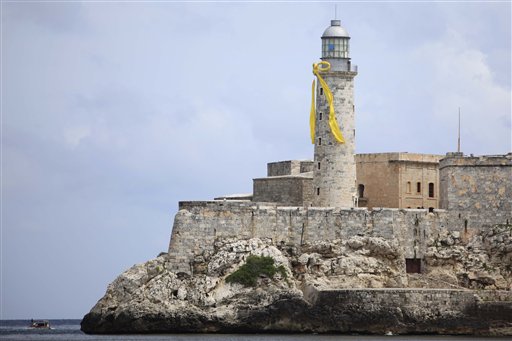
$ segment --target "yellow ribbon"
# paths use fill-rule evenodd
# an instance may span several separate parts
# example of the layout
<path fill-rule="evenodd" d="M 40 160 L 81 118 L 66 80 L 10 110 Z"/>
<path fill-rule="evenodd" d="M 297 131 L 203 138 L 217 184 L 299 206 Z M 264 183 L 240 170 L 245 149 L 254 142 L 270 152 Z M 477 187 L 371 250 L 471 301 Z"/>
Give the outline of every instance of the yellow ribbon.
<path fill-rule="evenodd" d="M 333 101 L 334 101 L 332 93 L 329 87 L 320 74 L 322 72 L 328 72 L 330 69 L 330 63 L 326 61 L 321 61 L 321 62 L 313 64 L 313 74 L 317 77 L 320 84 L 324 91 L 327 101 L 329 105 L 329 124 L 332 133 L 335 139 L 339 143 L 345 143 L 343 136 L 336 120 Z M 315 142 L 315 127 L 316 117 L 315 94 L 315 78 L 312 84 L 312 102 L 310 114 L 310 130 L 311 138 L 313 145 Z"/>

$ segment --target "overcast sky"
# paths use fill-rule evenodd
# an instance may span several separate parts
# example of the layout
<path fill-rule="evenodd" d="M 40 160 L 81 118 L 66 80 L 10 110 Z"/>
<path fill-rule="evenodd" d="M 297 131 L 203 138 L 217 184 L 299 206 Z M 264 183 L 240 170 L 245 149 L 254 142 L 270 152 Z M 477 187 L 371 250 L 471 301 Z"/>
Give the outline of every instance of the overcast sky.
<path fill-rule="evenodd" d="M 224 194 L 252 192 L 252 178 L 265 176 L 267 161 L 313 158 L 308 126 L 312 75 L 311 64 L 320 58 L 320 36 L 334 16 L 334 3 L 236 3 L 2 2 L 2 99 L 2 153 L 1 318 L 82 318 L 104 293 L 109 282 L 133 264 L 149 260 L 168 247 L 173 218 L 179 200 L 208 199 Z M 456 150 L 458 106 L 462 112 L 462 150 L 467 154 L 502 154 L 511 151 L 511 6 L 509 1 L 469 3 L 339 3 L 338 16 L 351 36 L 351 58 L 360 69 L 355 81 L 357 153 L 402 151 L 441 154 Z"/>

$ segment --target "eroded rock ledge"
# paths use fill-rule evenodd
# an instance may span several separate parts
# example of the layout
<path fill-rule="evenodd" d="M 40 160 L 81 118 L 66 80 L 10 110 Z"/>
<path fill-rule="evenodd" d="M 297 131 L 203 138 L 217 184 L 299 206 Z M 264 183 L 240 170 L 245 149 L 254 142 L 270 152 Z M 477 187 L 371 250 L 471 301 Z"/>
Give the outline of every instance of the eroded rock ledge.
<path fill-rule="evenodd" d="M 380 334 L 391 332 L 395 334 L 418 333 L 501 335 L 512 335 L 512 297 L 510 271 L 509 233 L 492 231 L 464 242 L 455 234 L 441 235 L 430 241 L 428 254 L 429 272 L 423 275 L 408 276 L 405 272 L 404 258 L 401 249 L 396 242 L 377 237 L 360 235 L 348 239 L 295 246 L 274 246 L 271 239 L 220 239 L 215 241 L 215 250 L 197 257 L 191 265 L 193 275 L 172 272 L 169 258 L 166 253 L 146 263 L 133 266 L 110 284 L 105 295 L 82 320 L 82 330 L 87 333 L 150 333 L 205 332 L 239 333 L 259 332 L 373 333 Z M 273 278 L 259 278 L 257 287 L 251 288 L 226 283 L 225 278 L 241 266 L 249 255 L 269 256 L 286 269 L 286 276 L 277 273 Z M 408 288 L 412 285 L 424 288 Z"/>

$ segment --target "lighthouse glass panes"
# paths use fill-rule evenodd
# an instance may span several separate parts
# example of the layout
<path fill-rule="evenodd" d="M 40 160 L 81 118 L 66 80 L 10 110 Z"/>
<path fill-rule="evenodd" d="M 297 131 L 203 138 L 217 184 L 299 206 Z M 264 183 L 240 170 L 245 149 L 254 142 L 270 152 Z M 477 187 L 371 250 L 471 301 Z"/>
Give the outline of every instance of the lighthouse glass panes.
<path fill-rule="evenodd" d="M 323 38 L 322 41 L 322 58 L 349 58 L 349 38 Z"/>

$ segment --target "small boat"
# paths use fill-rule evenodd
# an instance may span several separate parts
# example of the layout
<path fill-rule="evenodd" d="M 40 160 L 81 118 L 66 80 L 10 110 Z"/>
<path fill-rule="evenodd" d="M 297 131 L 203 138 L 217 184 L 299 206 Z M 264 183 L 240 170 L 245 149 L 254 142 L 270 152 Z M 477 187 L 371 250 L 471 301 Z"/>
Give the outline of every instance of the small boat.
<path fill-rule="evenodd" d="M 48 320 L 31 320 L 30 328 L 43 329 L 51 329 L 50 324 Z"/>

